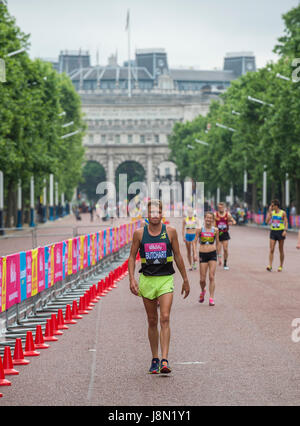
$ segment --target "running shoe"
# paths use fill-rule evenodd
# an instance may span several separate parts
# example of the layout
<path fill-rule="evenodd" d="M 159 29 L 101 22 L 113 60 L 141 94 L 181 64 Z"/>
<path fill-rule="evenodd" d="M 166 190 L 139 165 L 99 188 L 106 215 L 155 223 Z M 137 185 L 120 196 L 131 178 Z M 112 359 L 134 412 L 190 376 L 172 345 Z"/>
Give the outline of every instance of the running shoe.
<path fill-rule="evenodd" d="M 282 272 L 283 267 L 282 269 L 281 265 L 278 269 L 278 272 Z"/>
<path fill-rule="evenodd" d="M 171 373 L 171 368 L 170 368 L 168 360 L 164 359 L 161 360 L 160 373 L 164 374 L 168 374 Z"/>
<path fill-rule="evenodd" d="M 152 361 L 151 366 L 149 370 L 149 374 L 159 374 L 160 370 L 159 359 L 157 358 L 153 358 Z"/>
<path fill-rule="evenodd" d="M 270 272 L 272 272 L 272 267 L 271 266 L 267 266 L 266 270 Z"/>
<path fill-rule="evenodd" d="M 224 270 L 229 270 L 229 268 L 226 264 L 226 266 L 224 266 Z"/>
<path fill-rule="evenodd" d="M 203 303 L 204 302 L 206 290 L 204 290 L 204 291 L 200 293 L 199 303 Z"/>
<path fill-rule="evenodd" d="M 211 297 L 209 300 L 209 306 L 215 306 L 215 302 L 214 301 Z"/>

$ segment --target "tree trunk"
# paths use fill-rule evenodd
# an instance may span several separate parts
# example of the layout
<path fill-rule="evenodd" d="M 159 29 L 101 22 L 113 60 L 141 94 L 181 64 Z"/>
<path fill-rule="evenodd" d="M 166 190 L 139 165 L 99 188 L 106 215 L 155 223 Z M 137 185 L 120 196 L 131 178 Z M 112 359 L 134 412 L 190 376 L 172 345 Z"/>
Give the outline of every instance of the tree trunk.
<path fill-rule="evenodd" d="M 296 191 L 295 201 L 297 212 L 297 214 L 300 214 L 300 179 L 296 179 L 295 182 L 295 193 Z"/>
<path fill-rule="evenodd" d="M 9 180 L 8 185 L 7 201 L 6 204 L 7 208 L 7 212 L 5 220 L 5 227 L 9 228 L 10 227 L 12 226 L 12 221 L 14 218 L 14 210 L 16 206 L 15 203 L 15 186 L 13 182 Z"/>

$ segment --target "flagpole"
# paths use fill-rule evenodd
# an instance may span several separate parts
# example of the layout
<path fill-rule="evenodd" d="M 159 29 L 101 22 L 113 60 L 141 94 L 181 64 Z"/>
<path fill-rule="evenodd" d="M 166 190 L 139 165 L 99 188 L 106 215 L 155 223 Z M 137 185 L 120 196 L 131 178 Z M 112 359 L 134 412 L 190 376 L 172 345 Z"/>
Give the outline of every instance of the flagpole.
<path fill-rule="evenodd" d="M 127 22 L 128 40 L 128 97 L 131 97 L 131 69 L 130 52 L 130 13 L 128 9 L 127 16 Z"/>

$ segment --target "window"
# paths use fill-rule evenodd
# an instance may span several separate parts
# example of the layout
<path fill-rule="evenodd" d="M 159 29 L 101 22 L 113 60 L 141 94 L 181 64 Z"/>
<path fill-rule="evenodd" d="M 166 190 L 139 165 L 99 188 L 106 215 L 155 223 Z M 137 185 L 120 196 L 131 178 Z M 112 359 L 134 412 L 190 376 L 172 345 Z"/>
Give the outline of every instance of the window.
<path fill-rule="evenodd" d="M 157 143 L 158 145 L 159 141 L 159 135 L 155 135 L 154 137 L 155 143 Z"/>
<path fill-rule="evenodd" d="M 104 144 L 106 143 L 106 135 L 101 135 L 101 143 Z"/>
<path fill-rule="evenodd" d="M 128 135 L 128 143 L 131 144 L 132 142 L 132 135 Z"/>
<path fill-rule="evenodd" d="M 94 142 L 94 138 L 93 134 L 89 134 L 88 137 L 88 144 L 93 144 Z"/>
<path fill-rule="evenodd" d="M 120 135 L 115 135 L 115 142 L 116 144 L 120 144 Z"/>
<path fill-rule="evenodd" d="M 145 144 L 145 135 L 140 135 L 140 142 L 141 144 Z"/>

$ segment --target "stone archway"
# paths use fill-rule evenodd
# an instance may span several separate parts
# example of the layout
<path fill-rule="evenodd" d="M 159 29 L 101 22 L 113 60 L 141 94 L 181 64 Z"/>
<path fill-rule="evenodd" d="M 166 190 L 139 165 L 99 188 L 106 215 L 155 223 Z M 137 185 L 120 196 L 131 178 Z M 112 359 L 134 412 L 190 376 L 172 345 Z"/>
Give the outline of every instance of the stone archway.
<path fill-rule="evenodd" d="M 141 182 L 145 183 L 146 179 L 146 171 L 144 167 L 140 162 L 135 159 L 130 159 L 132 160 L 127 160 L 120 162 L 116 168 L 115 175 L 115 181 L 117 196 L 118 198 L 119 190 L 119 183 L 120 175 L 126 175 L 127 193 L 128 193 L 128 189 L 132 183 Z M 135 196 L 128 194 L 128 200 L 129 200 Z M 124 180 L 123 183 L 124 185 Z"/>
<path fill-rule="evenodd" d="M 98 197 L 96 193 L 96 189 L 99 183 L 106 181 L 106 174 L 105 167 L 97 161 L 93 160 L 87 160 L 83 168 L 83 178 L 84 180 L 78 187 L 79 192 L 83 194 L 87 199 L 86 201 L 91 202 L 96 202 Z"/>

